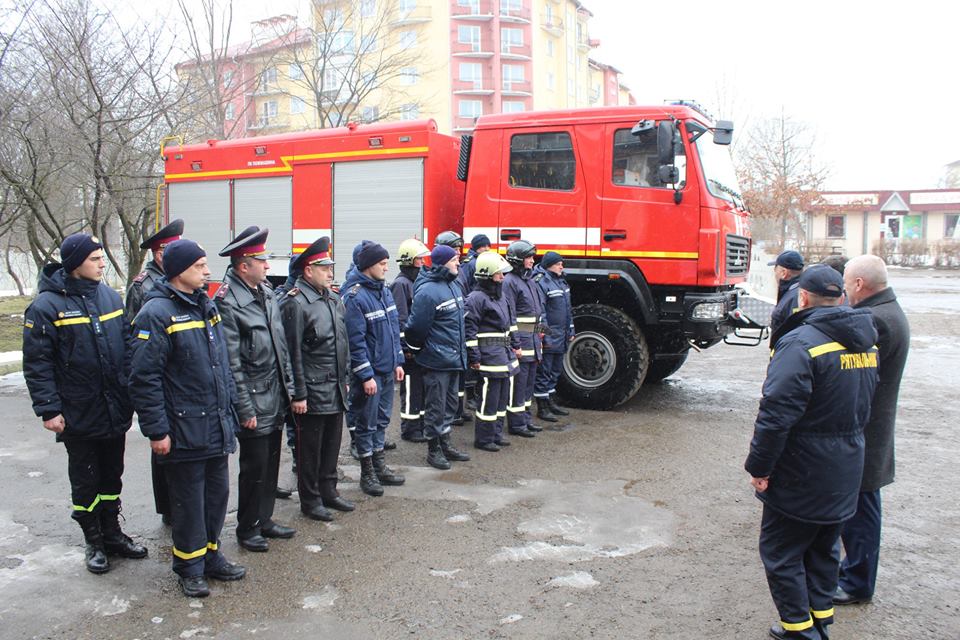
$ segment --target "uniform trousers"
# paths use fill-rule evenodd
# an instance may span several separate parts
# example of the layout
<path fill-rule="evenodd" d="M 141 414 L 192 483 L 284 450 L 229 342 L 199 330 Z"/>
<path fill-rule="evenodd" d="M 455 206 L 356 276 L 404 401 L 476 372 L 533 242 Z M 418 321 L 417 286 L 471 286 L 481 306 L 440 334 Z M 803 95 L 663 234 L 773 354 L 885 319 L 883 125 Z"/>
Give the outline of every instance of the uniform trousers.
<path fill-rule="evenodd" d="M 226 515 L 229 492 L 229 478 L 228 455 L 192 461 L 181 461 L 166 463 L 165 468 L 171 502 L 173 553 L 173 571 L 182 577 L 198 576 L 221 567 L 226 561 L 220 550 L 220 536 Z"/>
<path fill-rule="evenodd" d="M 535 385 L 534 396 L 538 398 L 547 398 L 556 391 L 556 386 L 563 370 L 564 353 L 544 352 L 542 360 L 537 370 Z"/>
<path fill-rule="evenodd" d="M 269 528 L 272 524 L 278 478 L 282 437 L 282 427 L 268 434 L 238 438 L 240 447 L 239 462 L 237 527 L 235 532 L 238 538 L 246 539 L 260 534 L 262 528 Z"/>
<path fill-rule="evenodd" d="M 853 518 L 843 524 L 841 535 L 845 556 L 840 566 L 839 585 L 845 592 L 857 598 L 868 599 L 872 598 L 875 589 L 879 558 L 881 531 L 881 499 L 879 490 L 859 493 L 857 510 Z"/>
<path fill-rule="evenodd" d="M 511 378 L 512 384 L 510 391 L 510 399 L 507 409 L 508 428 L 513 429 L 524 428 L 532 423 L 532 417 L 531 410 L 538 365 L 537 360 L 527 362 L 520 362 L 515 376 Z"/>
<path fill-rule="evenodd" d="M 456 415 L 458 403 L 458 381 L 462 372 L 458 370 L 446 371 L 427 369 L 423 369 L 424 401 L 424 409 L 425 413 L 423 422 L 424 436 L 429 439 L 434 439 L 446 434 L 451 430 L 453 421 Z"/>
<path fill-rule="evenodd" d="M 405 436 L 422 432 L 424 411 L 423 404 L 423 382 L 422 371 L 414 364 L 409 361 L 404 365 L 405 377 L 400 383 L 400 422 L 401 434 Z"/>
<path fill-rule="evenodd" d="M 377 384 L 377 392 L 369 396 L 364 393 L 362 382 L 356 378 L 352 380 L 349 392 L 348 427 L 353 425 L 356 445 L 359 457 L 367 457 L 384 449 L 385 433 L 390 421 L 394 394 L 394 371 L 384 374 L 375 374 L 373 378 Z"/>
<path fill-rule="evenodd" d="M 168 492 L 166 479 L 164 475 L 164 465 L 158 463 L 156 454 L 151 453 L 151 472 L 153 491 L 155 503 L 155 509 L 157 513 L 165 516 L 170 514 L 170 500 Z"/>
<path fill-rule="evenodd" d="M 833 623 L 833 608 L 832 599 L 837 586 L 839 555 L 836 544 L 842 524 L 819 525 L 792 519 L 764 504 L 759 543 L 760 556 L 764 566 L 771 595 L 778 610 L 782 625 L 789 637 L 805 638 L 819 640 L 821 636 L 819 629 Z"/>
<path fill-rule="evenodd" d="M 339 496 L 337 489 L 337 465 L 343 432 L 343 412 L 330 414 L 302 414 L 295 417 L 298 423 L 298 438 L 300 445 L 297 450 L 298 488 L 302 512 L 322 505 L 323 500 L 328 501 Z"/>
<path fill-rule="evenodd" d="M 121 490 L 126 434 L 111 438 L 83 440 L 68 440 L 64 442 L 68 456 L 68 476 L 70 481 L 73 508 L 72 517 L 80 523 L 97 517 L 104 503 L 119 501 Z"/>
<path fill-rule="evenodd" d="M 480 400 L 474 415 L 475 421 L 475 444 L 481 444 L 496 443 L 502 439 L 503 420 L 506 416 L 506 411 L 509 395 L 511 377 L 493 377 L 482 375 L 480 387 Z"/>

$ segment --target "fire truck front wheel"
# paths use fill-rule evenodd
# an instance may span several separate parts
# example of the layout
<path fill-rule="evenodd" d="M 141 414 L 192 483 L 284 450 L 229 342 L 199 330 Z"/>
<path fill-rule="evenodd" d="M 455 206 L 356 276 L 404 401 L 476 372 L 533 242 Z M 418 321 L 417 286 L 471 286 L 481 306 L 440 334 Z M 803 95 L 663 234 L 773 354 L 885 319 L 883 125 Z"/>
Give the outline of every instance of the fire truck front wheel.
<path fill-rule="evenodd" d="M 589 304 L 576 307 L 573 312 L 576 334 L 565 356 L 564 371 L 559 384 L 559 394 L 573 407 L 605 410 L 618 406 L 634 396 L 644 382 L 649 362 L 649 354 L 645 336 L 636 323 L 624 311 L 603 305 Z"/>
<path fill-rule="evenodd" d="M 673 356 L 666 358 L 655 358 L 651 361 L 644 384 L 652 384 L 660 382 L 680 369 L 687 359 L 689 351 L 677 356 Z"/>

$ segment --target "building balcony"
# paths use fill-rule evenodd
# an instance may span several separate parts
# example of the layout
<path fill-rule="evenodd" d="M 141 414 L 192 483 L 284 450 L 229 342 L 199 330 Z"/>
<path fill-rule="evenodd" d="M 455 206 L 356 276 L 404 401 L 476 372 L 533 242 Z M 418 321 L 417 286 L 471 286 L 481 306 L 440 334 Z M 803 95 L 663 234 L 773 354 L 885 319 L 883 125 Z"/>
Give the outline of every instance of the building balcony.
<path fill-rule="evenodd" d="M 505 43 L 501 43 L 501 57 L 505 59 L 524 60 L 531 60 L 532 49 L 531 45 L 526 45 Z"/>
<path fill-rule="evenodd" d="M 492 46 L 481 42 L 469 43 L 453 42 L 451 48 L 451 55 L 459 57 L 488 58 L 494 55 Z"/>
<path fill-rule="evenodd" d="M 406 11 L 398 9 L 389 22 L 393 26 L 401 26 L 418 24 L 428 22 L 432 20 L 432 7 L 419 5 Z"/>
<path fill-rule="evenodd" d="M 466 20 L 485 21 L 492 20 L 494 13 L 492 0 L 476 0 L 461 5 L 459 2 L 451 6 L 451 14 L 454 19 Z"/>
<path fill-rule="evenodd" d="M 577 36 L 577 47 L 582 51 L 589 51 L 593 47 L 592 42 L 587 36 Z"/>
<path fill-rule="evenodd" d="M 289 126 L 290 122 L 288 116 L 265 116 L 261 115 L 248 121 L 246 129 L 250 131 L 261 131 L 265 130 L 285 128 Z"/>
<path fill-rule="evenodd" d="M 530 97 L 532 94 L 532 83 L 529 81 L 507 81 L 503 81 L 501 94 L 505 97 Z"/>
<path fill-rule="evenodd" d="M 499 15 L 501 22 L 511 22 L 525 24 L 529 23 L 531 20 L 531 12 L 530 8 L 505 6 L 501 5 Z"/>
<path fill-rule="evenodd" d="M 557 36 L 563 35 L 563 20 L 558 16 L 555 15 L 541 14 L 541 28 L 548 32 L 550 35 Z"/>
<path fill-rule="evenodd" d="M 492 80 L 454 80 L 452 84 L 452 92 L 456 95 L 477 95 L 481 96 L 493 94 L 495 90 L 494 85 Z"/>

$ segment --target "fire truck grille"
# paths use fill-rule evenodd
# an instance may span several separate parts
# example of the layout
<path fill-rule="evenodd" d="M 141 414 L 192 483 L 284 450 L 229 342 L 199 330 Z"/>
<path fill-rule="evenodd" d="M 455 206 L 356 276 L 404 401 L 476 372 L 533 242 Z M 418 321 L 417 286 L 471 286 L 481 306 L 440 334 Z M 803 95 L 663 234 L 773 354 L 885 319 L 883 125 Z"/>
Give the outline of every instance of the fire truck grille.
<path fill-rule="evenodd" d="M 726 275 L 729 277 L 746 275 L 748 269 L 750 257 L 750 239 L 742 236 L 728 234 L 726 237 Z"/>

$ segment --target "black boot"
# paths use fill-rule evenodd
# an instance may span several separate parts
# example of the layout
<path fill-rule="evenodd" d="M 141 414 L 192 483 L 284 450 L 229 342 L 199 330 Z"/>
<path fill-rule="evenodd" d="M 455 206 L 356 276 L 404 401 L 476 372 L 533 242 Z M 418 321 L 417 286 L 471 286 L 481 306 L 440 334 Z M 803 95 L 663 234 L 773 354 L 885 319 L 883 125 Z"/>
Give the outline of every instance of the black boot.
<path fill-rule="evenodd" d="M 454 448 L 451 441 L 450 433 L 448 432 L 440 437 L 441 447 L 444 457 L 449 461 L 463 462 L 471 460 L 469 455 Z"/>
<path fill-rule="evenodd" d="M 361 472 L 360 487 L 363 492 L 369 495 L 377 497 L 383 495 L 383 488 L 379 481 L 374 468 L 373 459 L 370 455 L 360 459 L 361 467 Z"/>
<path fill-rule="evenodd" d="M 427 463 L 435 468 L 442 470 L 448 470 L 452 467 L 444 455 L 441 444 L 440 437 L 429 439 L 428 444 L 428 450 Z"/>
<path fill-rule="evenodd" d="M 558 416 L 553 413 L 551 409 L 551 405 L 548 398 L 540 397 L 536 397 L 537 409 L 537 417 L 543 421 L 555 423 L 559 421 Z"/>
<path fill-rule="evenodd" d="M 142 559 L 148 555 L 148 550 L 143 546 L 134 542 L 130 537 L 123 533 L 119 522 L 120 512 L 120 506 L 119 501 L 114 501 L 113 504 L 104 505 L 101 509 L 99 516 L 104 546 L 106 553 L 132 559 Z"/>
<path fill-rule="evenodd" d="M 562 416 L 566 416 L 570 415 L 570 412 L 562 407 L 558 404 L 554 395 L 550 394 L 547 399 L 549 403 L 550 408 L 555 415 Z"/>
<path fill-rule="evenodd" d="M 374 452 L 372 457 L 374 469 L 377 477 L 381 485 L 390 486 L 396 486 L 403 485 L 405 481 L 404 476 L 396 473 L 386 465 L 384 450 L 378 452 Z"/>
<path fill-rule="evenodd" d="M 350 453 L 352 457 L 356 460 L 361 461 L 359 454 L 356 443 L 356 440 L 354 431 L 348 431 L 351 440 L 350 447 Z"/>
<path fill-rule="evenodd" d="M 82 521 L 78 521 L 83 531 L 86 544 L 85 551 L 85 563 L 88 571 L 95 574 L 102 574 L 107 572 L 111 569 L 105 550 L 98 514 L 89 514 Z"/>

